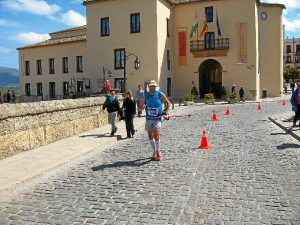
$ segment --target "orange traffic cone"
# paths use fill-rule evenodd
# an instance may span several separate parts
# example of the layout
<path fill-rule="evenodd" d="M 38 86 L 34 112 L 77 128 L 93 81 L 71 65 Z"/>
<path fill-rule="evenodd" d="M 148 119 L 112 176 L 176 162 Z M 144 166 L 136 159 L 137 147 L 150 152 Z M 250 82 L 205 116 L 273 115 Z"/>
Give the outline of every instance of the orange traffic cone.
<path fill-rule="evenodd" d="M 206 149 L 210 148 L 209 147 L 208 141 L 206 136 L 206 132 L 204 129 L 201 140 L 199 144 L 199 148 Z"/>
<path fill-rule="evenodd" d="M 287 105 L 286 104 L 285 100 L 283 100 L 282 105 L 283 106 Z"/>
<path fill-rule="evenodd" d="M 259 102 L 257 109 L 260 110 L 261 110 L 261 106 Z"/>
<path fill-rule="evenodd" d="M 226 112 L 225 116 L 226 115 L 230 115 L 230 111 L 229 107 L 227 107 Z"/>
<path fill-rule="evenodd" d="M 215 111 L 213 111 L 212 120 L 213 121 L 217 121 L 217 115 Z"/>

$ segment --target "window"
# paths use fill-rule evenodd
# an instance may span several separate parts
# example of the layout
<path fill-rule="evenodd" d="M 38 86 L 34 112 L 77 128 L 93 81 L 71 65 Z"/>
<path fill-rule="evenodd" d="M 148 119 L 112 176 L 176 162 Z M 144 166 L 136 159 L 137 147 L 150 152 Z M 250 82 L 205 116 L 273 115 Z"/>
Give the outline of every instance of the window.
<path fill-rule="evenodd" d="M 172 92 L 172 78 L 167 78 L 167 96 L 171 96 Z"/>
<path fill-rule="evenodd" d="M 83 63 L 82 56 L 76 56 L 76 71 L 79 72 L 83 72 Z"/>
<path fill-rule="evenodd" d="M 62 67 L 63 73 L 68 73 L 68 57 L 63 57 L 62 59 L 62 63 L 63 69 Z"/>
<path fill-rule="evenodd" d="M 38 83 L 36 84 L 37 90 L 37 94 L 38 96 L 42 96 L 43 95 L 42 88 L 42 83 Z"/>
<path fill-rule="evenodd" d="M 26 96 L 30 96 L 31 95 L 30 84 L 31 83 L 25 83 L 25 94 Z"/>
<path fill-rule="evenodd" d="M 140 13 L 134 13 L 136 14 L 131 14 L 131 33 L 139 33 L 140 31 Z"/>
<path fill-rule="evenodd" d="M 36 62 L 37 74 L 40 75 L 42 74 L 42 61 L 41 60 L 37 60 Z"/>
<path fill-rule="evenodd" d="M 25 75 L 28 76 L 30 75 L 30 62 L 29 61 L 25 61 Z"/>
<path fill-rule="evenodd" d="M 300 54 L 300 45 L 296 45 L 296 55 L 297 53 Z"/>
<path fill-rule="evenodd" d="M 171 51 L 167 50 L 167 69 L 170 70 L 171 68 L 170 54 L 170 52 Z"/>
<path fill-rule="evenodd" d="M 69 94 L 69 82 L 63 82 L 63 96 L 68 96 Z"/>
<path fill-rule="evenodd" d="M 287 56 L 286 61 L 286 63 L 291 63 L 291 56 Z"/>
<path fill-rule="evenodd" d="M 101 36 L 109 36 L 110 32 L 109 25 L 109 18 L 107 17 L 105 18 L 101 18 L 101 29 L 100 27 L 101 31 Z"/>
<path fill-rule="evenodd" d="M 55 99 L 56 96 L 55 91 L 55 82 L 49 82 L 49 98 L 51 99 Z"/>
<path fill-rule="evenodd" d="M 167 17 L 166 21 L 167 27 L 167 37 L 171 36 L 170 35 L 169 30 L 169 19 Z"/>
<path fill-rule="evenodd" d="M 122 78 L 116 78 L 115 77 L 114 82 L 115 89 L 119 90 L 123 90 L 124 84 L 124 79 Z"/>
<path fill-rule="evenodd" d="M 208 22 L 213 22 L 213 7 L 212 6 L 210 7 L 205 7 L 205 13 L 207 21 Z"/>
<path fill-rule="evenodd" d="M 125 52 L 125 51 L 124 47 L 123 49 L 115 49 L 114 51 L 114 55 L 115 69 L 124 69 Z"/>
<path fill-rule="evenodd" d="M 49 61 L 49 74 L 54 74 L 55 73 L 54 66 L 54 58 L 50 58 Z"/>
<path fill-rule="evenodd" d="M 215 47 L 215 37 L 214 32 L 206 32 L 205 35 L 205 49 L 214 49 Z"/>
<path fill-rule="evenodd" d="M 77 81 L 77 92 L 80 93 L 83 91 L 83 81 Z"/>
<path fill-rule="evenodd" d="M 286 47 L 286 51 L 287 53 L 291 53 L 291 45 L 287 45 Z"/>

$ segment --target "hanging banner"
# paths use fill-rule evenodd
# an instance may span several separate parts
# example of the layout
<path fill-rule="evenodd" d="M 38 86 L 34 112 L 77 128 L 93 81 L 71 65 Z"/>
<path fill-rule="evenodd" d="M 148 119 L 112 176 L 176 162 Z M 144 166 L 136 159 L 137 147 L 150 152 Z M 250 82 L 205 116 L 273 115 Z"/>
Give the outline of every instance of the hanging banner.
<path fill-rule="evenodd" d="M 186 56 L 187 38 L 187 30 L 185 29 L 179 29 L 178 32 L 178 43 L 179 61 L 179 65 L 186 65 L 186 61 L 187 55 Z"/>

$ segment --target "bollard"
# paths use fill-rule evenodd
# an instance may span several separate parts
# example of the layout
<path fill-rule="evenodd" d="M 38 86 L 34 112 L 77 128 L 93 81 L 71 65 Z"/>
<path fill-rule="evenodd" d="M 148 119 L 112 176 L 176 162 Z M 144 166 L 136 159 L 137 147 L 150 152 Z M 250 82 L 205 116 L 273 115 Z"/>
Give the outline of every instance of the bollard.
<path fill-rule="evenodd" d="M 181 106 L 181 99 L 179 99 L 179 106 Z"/>

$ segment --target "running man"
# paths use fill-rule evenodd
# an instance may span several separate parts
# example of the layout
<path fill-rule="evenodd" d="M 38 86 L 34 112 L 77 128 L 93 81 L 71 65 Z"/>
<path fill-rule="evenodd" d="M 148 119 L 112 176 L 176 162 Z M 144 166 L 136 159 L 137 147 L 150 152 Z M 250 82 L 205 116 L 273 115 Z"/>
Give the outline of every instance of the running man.
<path fill-rule="evenodd" d="M 156 90 L 157 86 L 157 81 L 151 80 L 149 84 L 149 92 L 145 92 L 144 96 L 140 99 L 140 109 L 146 109 L 146 120 L 145 129 L 148 133 L 148 137 L 153 150 L 153 154 L 152 158 L 157 161 L 160 161 L 162 158 L 160 146 L 160 129 L 162 124 L 162 120 L 167 113 L 170 107 L 170 102 L 165 95 L 161 92 Z M 164 104 L 164 109 L 162 108 Z"/>

